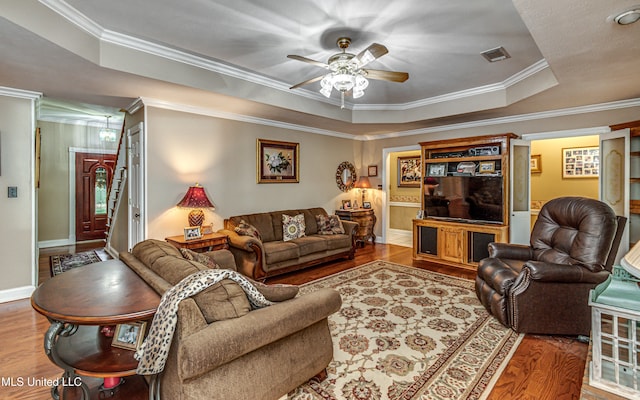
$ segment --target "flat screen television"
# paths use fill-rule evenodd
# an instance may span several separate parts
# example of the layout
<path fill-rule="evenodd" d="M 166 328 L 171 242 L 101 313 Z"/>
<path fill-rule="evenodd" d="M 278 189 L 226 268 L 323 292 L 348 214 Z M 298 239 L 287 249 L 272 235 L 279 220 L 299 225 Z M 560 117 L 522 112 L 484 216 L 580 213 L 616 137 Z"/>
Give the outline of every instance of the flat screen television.
<path fill-rule="evenodd" d="M 424 216 L 428 218 L 439 218 L 456 221 L 499 224 L 504 223 L 503 216 L 503 175 L 487 175 L 477 174 L 475 175 L 468 175 L 432 177 L 439 182 L 434 188 L 433 195 L 425 194 L 424 201 L 425 207 Z"/>

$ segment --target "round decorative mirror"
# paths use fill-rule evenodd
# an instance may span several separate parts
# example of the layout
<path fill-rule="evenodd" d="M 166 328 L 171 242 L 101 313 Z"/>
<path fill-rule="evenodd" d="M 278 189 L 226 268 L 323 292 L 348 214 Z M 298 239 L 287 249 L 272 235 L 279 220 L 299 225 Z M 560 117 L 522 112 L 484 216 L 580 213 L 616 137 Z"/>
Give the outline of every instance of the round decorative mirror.
<path fill-rule="evenodd" d="M 353 188 L 357 179 L 355 167 L 348 161 L 343 161 L 338 167 L 336 173 L 336 182 L 338 187 L 341 191 L 346 192 Z"/>

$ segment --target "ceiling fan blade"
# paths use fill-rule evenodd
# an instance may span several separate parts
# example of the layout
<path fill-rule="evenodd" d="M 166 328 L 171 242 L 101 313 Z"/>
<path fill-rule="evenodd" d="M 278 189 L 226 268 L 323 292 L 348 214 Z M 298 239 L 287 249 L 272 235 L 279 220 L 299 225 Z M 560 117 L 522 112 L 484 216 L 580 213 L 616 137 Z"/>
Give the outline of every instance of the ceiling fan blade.
<path fill-rule="evenodd" d="M 383 70 L 363 69 L 366 73 L 365 77 L 371 79 L 378 80 L 382 80 L 396 82 L 404 82 L 409 78 L 409 74 L 406 72 L 387 71 Z"/>
<path fill-rule="evenodd" d="M 388 49 L 383 45 L 377 43 L 373 43 L 367 48 L 362 51 L 355 57 L 359 66 L 361 67 L 378 58 L 388 53 Z"/>
<path fill-rule="evenodd" d="M 287 55 L 288 58 L 304 62 L 321 67 L 326 69 L 330 68 L 328 64 L 313 60 L 302 56 L 296 55 Z"/>
<path fill-rule="evenodd" d="M 291 89 L 295 89 L 301 86 L 315 82 L 321 80 L 326 75 L 320 75 L 322 76 L 315 77 L 305 81 L 297 84 L 289 88 Z"/>

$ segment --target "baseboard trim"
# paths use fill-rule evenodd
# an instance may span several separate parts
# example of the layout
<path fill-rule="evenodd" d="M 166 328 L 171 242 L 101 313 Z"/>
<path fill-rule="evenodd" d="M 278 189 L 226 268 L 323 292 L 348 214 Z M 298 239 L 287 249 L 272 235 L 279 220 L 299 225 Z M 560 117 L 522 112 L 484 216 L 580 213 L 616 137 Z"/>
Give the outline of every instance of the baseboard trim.
<path fill-rule="evenodd" d="M 26 299 L 30 297 L 36 288 L 35 286 L 25 286 L 21 287 L 3 290 L 0 291 L 0 303 L 4 303 L 19 300 Z"/>
<path fill-rule="evenodd" d="M 68 239 L 51 240 L 38 242 L 39 249 L 40 248 L 46 248 L 64 246 L 74 245 L 76 241 L 71 241 L 73 240 L 66 238 Z"/>

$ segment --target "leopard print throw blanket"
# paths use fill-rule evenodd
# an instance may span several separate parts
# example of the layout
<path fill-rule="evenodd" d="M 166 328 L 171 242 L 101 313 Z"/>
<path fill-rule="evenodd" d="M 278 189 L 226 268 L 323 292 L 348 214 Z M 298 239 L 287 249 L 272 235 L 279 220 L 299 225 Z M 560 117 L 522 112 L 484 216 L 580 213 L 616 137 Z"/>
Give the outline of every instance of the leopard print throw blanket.
<path fill-rule="evenodd" d="M 245 292 L 253 309 L 265 307 L 275 303 L 268 300 L 244 277 L 236 271 L 221 269 L 213 269 L 200 271 L 188 276 L 166 292 L 162 297 L 147 337 L 134 356 L 139 362 L 136 373 L 140 375 L 148 375 L 157 374 L 163 371 L 177 322 L 177 313 L 179 302 L 184 299 L 195 295 L 223 279 L 231 279 L 240 285 Z"/>

